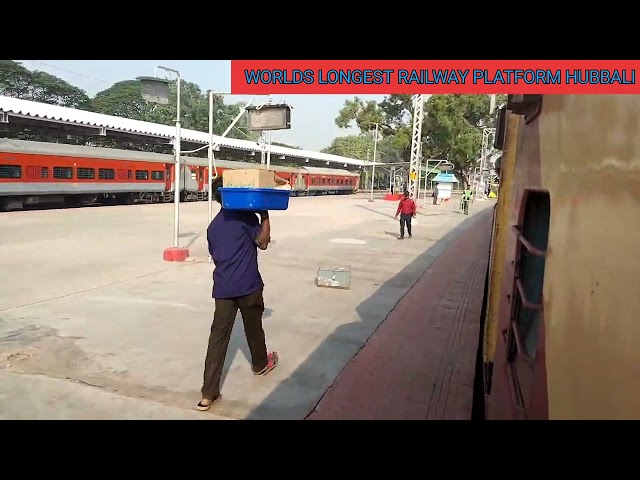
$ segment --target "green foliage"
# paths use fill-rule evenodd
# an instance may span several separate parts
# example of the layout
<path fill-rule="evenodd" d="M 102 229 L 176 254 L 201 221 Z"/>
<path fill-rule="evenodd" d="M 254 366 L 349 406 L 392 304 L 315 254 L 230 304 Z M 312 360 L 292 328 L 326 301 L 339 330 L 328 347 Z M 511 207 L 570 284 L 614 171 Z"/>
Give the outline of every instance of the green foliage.
<path fill-rule="evenodd" d="M 52 75 L 38 71 L 30 71 L 18 63 L 10 60 L 0 60 L 0 95 L 52 104 L 132 119 L 174 126 L 176 119 L 176 95 L 175 84 L 171 85 L 170 97 L 167 105 L 152 104 L 143 99 L 140 81 L 132 80 L 121 81 L 98 93 L 92 99 L 82 90 Z M 181 122 L 182 128 L 208 132 L 209 118 L 209 92 L 202 92 L 199 86 L 191 82 L 181 81 Z M 218 135 L 222 134 L 245 105 L 241 103 L 225 105 L 223 97 L 217 96 L 214 99 L 214 133 Z M 231 138 L 245 139 L 257 141 L 259 134 L 249 131 L 246 116 L 226 135 Z M 119 144 L 123 142 L 106 139 L 96 139 L 95 143 L 103 145 Z M 153 146 L 139 142 L 138 147 L 144 150 L 153 150 Z M 38 136 L 32 139 L 45 140 Z"/>
<path fill-rule="evenodd" d="M 459 174 L 468 182 L 479 158 L 482 146 L 482 127 L 493 127 L 492 118 L 489 113 L 490 99 L 488 95 L 433 95 L 425 105 L 425 115 L 422 132 L 422 151 L 425 158 L 446 159 L 454 164 L 455 172 Z M 370 101 L 366 102 L 356 96 L 353 100 L 347 100 L 334 121 L 339 128 L 348 128 L 354 124 L 360 129 L 361 134 L 335 138 L 326 151 L 348 156 L 355 156 L 349 151 L 360 151 L 355 147 L 363 136 L 368 137 L 377 122 L 383 139 L 378 142 L 379 157 L 380 161 L 387 162 L 410 161 L 412 123 L 412 100 L 410 95 L 389 95 L 381 102 Z M 505 102 L 505 96 L 498 96 L 498 104 Z"/>
<path fill-rule="evenodd" d="M 85 109 L 91 101 L 84 91 L 72 85 L 57 77 L 41 71 L 30 71 L 17 62 L 9 60 L 0 60 L 0 95 L 8 96 L 23 99 L 67 107 Z"/>
<path fill-rule="evenodd" d="M 352 135 L 337 137 L 333 140 L 330 146 L 322 150 L 321 152 L 336 155 L 343 156 L 365 160 L 368 158 L 372 158 L 373 150 L 373 138 L 369 135 L 362 134 L 360 135 Z"/>

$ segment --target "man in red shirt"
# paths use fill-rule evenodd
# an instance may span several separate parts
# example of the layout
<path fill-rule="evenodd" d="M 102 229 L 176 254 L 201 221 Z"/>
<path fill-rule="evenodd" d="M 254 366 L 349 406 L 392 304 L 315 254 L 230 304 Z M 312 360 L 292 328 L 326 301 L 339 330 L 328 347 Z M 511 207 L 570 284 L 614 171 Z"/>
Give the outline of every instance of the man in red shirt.
<path fill-rule="evenodd" d="M 399 203 L 395 218 L 397 219 L 400 214 L 400 237 L 397 239 L 404 239 L 405 227 L 405 223 L 409 239 L 412 238 L 411 219 L 416 217 L 416 203 L 410 198 L 409 193 L 405 191 L 402 198 Z"/>

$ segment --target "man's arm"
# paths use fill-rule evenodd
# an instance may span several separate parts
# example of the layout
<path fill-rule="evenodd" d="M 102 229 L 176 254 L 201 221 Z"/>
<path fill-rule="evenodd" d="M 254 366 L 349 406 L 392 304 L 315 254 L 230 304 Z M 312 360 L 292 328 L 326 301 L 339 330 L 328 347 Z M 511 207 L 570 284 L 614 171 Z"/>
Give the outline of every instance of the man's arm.
<path fill-rule="evenodd" d="M 270 223 L 268 211 L 263 211 L 259 213 L 261 221 L 260 226 L 260 231 L 256 238 L 256 245 L 262 250 L 266 250 L 270 241 Z"/>
<path fill-rule="evenodd" d="M 398 205 L 397 212 L 396 211 L 395 217 L 396 217 L 400 214 L 402 205 L 402 200 L 401 200 Z"/>
<path fill-rule="evenodd" d="M 415 201 L 413 201 L 412 210 L 412 216 L 415 218 L 417 214 L 417 205 Z"/>

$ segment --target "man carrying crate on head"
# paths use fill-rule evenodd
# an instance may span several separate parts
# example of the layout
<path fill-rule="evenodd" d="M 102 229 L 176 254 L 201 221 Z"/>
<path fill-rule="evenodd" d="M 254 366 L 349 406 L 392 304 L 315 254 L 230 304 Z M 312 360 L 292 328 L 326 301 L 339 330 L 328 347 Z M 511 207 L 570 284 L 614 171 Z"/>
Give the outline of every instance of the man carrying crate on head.
<path fill-rule="evenodd" d="M 265 375 L 276 367 L 278 360 L 277 352 L 267 352 L 262 320 L 264 310 L 263 291 L 264 285 L 258 268 L 257 249 L 266 250 L 270 241 L 270 224 L 268 211 L 263 211 L 258 213 L 222 208 L 207 228 L 207 236 L 209 251 L 215 265 L 213 276 L 214 283 L 212 295 L 215 300 L 215 310 L 209 340 L 205 363 L 203 385 L 201 390 L 202 398 L 197 406 L 198 410 L 207 411 L 220 396 L 220 386 L 222 371 L 236 315 L 239 309 L 243 320 L 245 333 L 251 356 L 252 370 L 254 375 Z M 221 205 L 222 176 L 218 176 L 211 184 L 213 198 Z"/>

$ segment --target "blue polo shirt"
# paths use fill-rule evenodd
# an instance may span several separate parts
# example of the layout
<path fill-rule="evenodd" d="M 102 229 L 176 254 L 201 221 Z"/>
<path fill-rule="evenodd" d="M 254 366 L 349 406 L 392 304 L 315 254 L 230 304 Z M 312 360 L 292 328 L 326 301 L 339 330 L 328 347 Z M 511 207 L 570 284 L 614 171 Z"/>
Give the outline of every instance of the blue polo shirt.
<path fill-rule="evenodd" d="M 221 209 L 210 224 L 207 230 L 208 247 L 215 266 L 213 277 L 214 284 L 212 296 L 219 299 L 245 296 L 260 290 L 265 287 L 258 269 L 256 239 L 261 229 L 257 214 L 244 211 Z"/>

